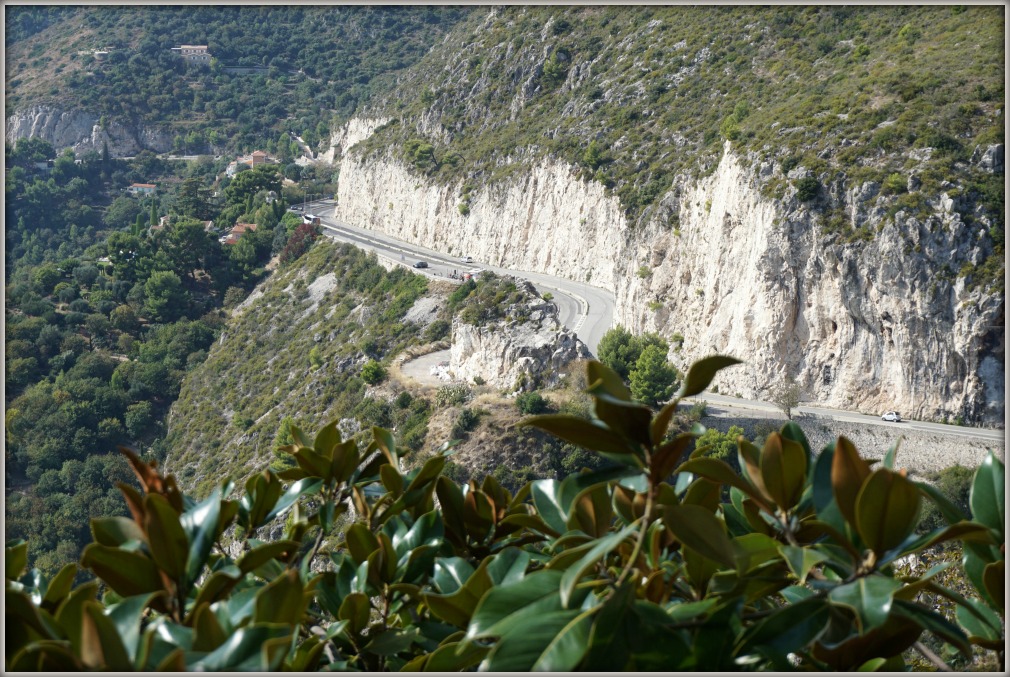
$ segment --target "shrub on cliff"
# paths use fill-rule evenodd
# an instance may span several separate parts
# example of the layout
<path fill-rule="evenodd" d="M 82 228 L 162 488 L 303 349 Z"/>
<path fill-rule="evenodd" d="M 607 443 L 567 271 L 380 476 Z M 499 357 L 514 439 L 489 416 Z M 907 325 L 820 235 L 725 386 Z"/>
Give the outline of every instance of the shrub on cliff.
<path fill-rule="evenodd" d="M 693 364 L 676 399 L 656 414 L 633 400 L 617 374 L 595 361 L 587 366 L 595 420 L 550 414 L 525 421 L 614 462 L 610 468 L 557 480 L 532 480 L 513 496 L 491 477 L 462 487 L 444 475 L 448 455 L 439 452 L 407 471 L 391 433 L 375 427 L 367 448 L 342 438 L 333 422 L 312 437 L 291 426 L 293 468 L 253 475 L 237 493 L 227 479 L 200 502 L 181 494 L 173 478 L 124 449 L 142 489 L 119 485 L 132 515 L 92 520 L 93 541 L 81 554 L 81 564 L 99 578 L 74 587 L 75 564 L 48 580 L 26 574 L 27 543 L 6 545 L 7 670 L 471 670 L 880 670 L 902 670 L 905 650 L 916 646 L 938 667 L 947 667 L 918 641 L 925 631 L 967 657 L 975 646 L 996 649 L 1003 669 L 1004 465 L 991 453 L 975 474 L 971 496 L 972 522 L 932 488 L 895 469 L 896 449 L 889 450 L 875 470 L 843 436 L 814 457 L 800 428 L 789 422 L 760 448 L 739 440 L 740 473 L 718 459 L 685 455 L 701 431 L 669 429 L 680 398 L 703 392 L 717 371 L 737 362 L 717 355 Z M 978 598 L 966 598 L 935 582 L 936 571 L 896 576 L 894 562 L 941 542 L 964 542 L 964 567 Z M 934 501 L 950 524 L 920 536 L 914 532 L 922 501 Z M 932 595 L 948 596 L 956 605 L 956 622 L 933 611 Z M 238 541 L 228 549 L 219 548 L 224 533 Z M 730 501 L 720 502 L 719 487 L 728 487 Z M 283 538 L 261 540 L 277 527 Z"/>

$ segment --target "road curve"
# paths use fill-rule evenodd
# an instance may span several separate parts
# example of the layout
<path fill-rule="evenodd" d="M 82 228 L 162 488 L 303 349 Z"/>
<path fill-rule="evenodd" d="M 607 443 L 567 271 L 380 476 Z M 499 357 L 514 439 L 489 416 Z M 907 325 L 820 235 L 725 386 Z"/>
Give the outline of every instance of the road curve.
<path fill-rule="evenodd" d="M 613 294 L 597 287 L 540 273 L 503 268 L 476 261 L 469 263 L 423 246 L 406 242 L 384 234 L 338 221 L 325 214 L 332 213 L 333 201 L 326 200 L 310 203 L 305 206 L 305 212 L 318 216 L 325 235 L 337 240 L 352 243 L 362 248 L 411 265 L 418 261 L 425 261 L 429 267 L 414 271 L 437 278 L 450 279 L 450 275 L 477 269 L 529 279 L 542 293 L 549 292 L 559 310 L 559 319 L 565 326 L 574 331 L 594 355 L 602 335 L 612 326 L 615 302 Z"/>
<path fill-rule="evenodd" d="M 577 333 L 595 355 L 600 339 L 613 324 L 615 301 L 613 293 L 597 287 L 541 273 L 509 269 L 478 262 L 467 264 L 454 257 L 380 233 L 337 221 L 326 213 L 332 214 L 334 202 L 329 199 L 308 204 L 304 210 L 320 217 L 324 234 L 334 239 L 352 243 L 364 249 L 374 251 L 394 260 L 398 259 L 409 265 L 422 259 L 430 267 L 414 271 L 437 278 L 448 279 L 451 273 L 478 269 L 530 279 L 541 292 L 550 292 L 559 310 L 559 319 L 564 325 Z M 870 425 L 895 426 L 910 430 L 962 436 L 1004 443 L 1005 431 L 916 421 L 893 423 L 884 422 L 878 416 L 802 404 L 794 410 L 796 414 Z M 774 404 L 705 392 L 696 397 L 722 409 L 760 411 L 770 416 L 780 412 Z"/>

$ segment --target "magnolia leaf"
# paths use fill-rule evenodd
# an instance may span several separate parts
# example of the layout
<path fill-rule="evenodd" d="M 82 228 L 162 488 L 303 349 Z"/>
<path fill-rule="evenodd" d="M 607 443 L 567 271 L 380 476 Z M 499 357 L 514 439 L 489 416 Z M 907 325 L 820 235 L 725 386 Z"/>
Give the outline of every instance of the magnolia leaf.
<path fill-rule="evenodd" d="M 578 446 L 595 451 L 621 455 L 630 455 L 635 452 L 628 444 L 626 440 L 611 430 L 581 418 L 569 415 L 541 415 L 531 417 L 523 420 L 519 425 L 537 427 L 553 435 Z"/>
<path fill-rule="evenodd" d="M 631 393 L 619 375 L 611 368 L 596 360 L 588 360 L 586 366 L 587 382 L 588 386 L 587 391 L 591 393 L 605 393 L 618 400 L 626 402 L 632 402 Z"/>
<path fill-rule="evenodd" d="M 863 542 L 879 556 L 888 550 L 901 544 L 914 530 L 918 522 L 921 505 L 921 498 L 917 487 L 905 477 L 885 468 L 880 468 L 871 474 L 858 493 L 855 506 L 857 530 Z"/>
<path fill-rule="evenodd" d="M 107 615 L 114 625 L 132 666 L 137 657 L 140 640 L 141 619 L 144 612 L 153 598 L 154 594 L 145 594 L 126 598 L 117 604 L 110 606 L 107 610 Z"/>
<path fill-rule="evenodd" d="M 371 607 L 369 597 L 361 593 L 352 593 L 345 598 L 341 604 L 337 615 L 338 619 L 348 621 L 350 632 L 355 635 L 359 635 L 368 626 Z"/>
<path fill-rule="evenodd" d="M 133 667 L 132 662 L 115 623 L 105 615 L 101 604 L 90 600 L 83 605 L 81 644 L 80 656 L 83 663 L 93 669 L 117 671 L 130 671 Z M 149 494 L 148 497 L 154 496 L 164 498 L 157 494 Z M 166 499 L 166 505 L 171 509 Z"/>
<path fill-rule="evenodd" d="M 260 590 L 256 596 L 253 623 L 287 623 L 293 625 L 300 623 L 306 607 L 307 601 L 303 595 L 304 589 L 297 571 L 288 568 L 283 574 Z"/>
<path fill-rule="evenodd" d="M 901 586 L 901 582 L 881 575 L 873 574 L 833 588 L 828 595 L 830 601 L 834 604 L 846 607 L 854 612 L 860 636 L 871 630 L 882 625 L 886 621 L 893 602 L 893 595 Z"/>
<path fill-rule="evenodd" d="M 840 511 L 847 521 L 852 525 L 856 525 L 856 499 L 863 484 L 870 474 L 870 469 L 866 462 L 860 457 L 853 444 L 845 436 L 840 436 L 835 444 L 831 472 L 831 480 L 834 496 Z"/>
<path fill-rule="evenodd" d="M 719 355 L 713 355 L 694 362 L 690 367 L 677 398 L 689 397 L 702 392 L 708 387 L 718 371 L 731 366 L 742 363 L 742 361 L 732 357 Z"/>
<path fill-rule="evenodd" d="M 787 545 L 779 545 L 779 551 L 792 572 L 798 579 L 800 584 L 805 583 L 809 571 L 816 565 L 829 559 L 828 555 L 818 551 L 812 547 L 799 547 Z"/>
<path fill-rule="evenodd" d="M 981 523 L 997 532 L 1003 541 L 1005 525 L 1005 468 L 1002 462 L 990 451 L 975 473 L 969 498 L 969 502 L 974 520 Z"/>
<path fill-rule="evenodd" d="M 542 517 L 546 524 L 560 534 L 565 533 L 568 515 L 566 510 L 560 504 L 558 495 L 561 483 L 556 480 L 537 480 L 531 484 L 531 495 L 538 514 Z"/>
<path fill-rule="evenodd" d="M 778 433 L 772 432 L 767 438 L 761 452 L 759 464 L 762 482 L 777 505 L 784 510 L 791 510 L 799 500 L 805 485 L 807 470 L 807 460 L 802 446 L 798 443 L 783 437 Z"/>
<path fill-rule="evenodd" d="M 594 541 L 592 547 L 575 563 L 567 569 L 562 577 L 560 591 L 562 607 L 570 608 L 570 604 L 576 585 L 589 569 L 596 565 L 598 561 L 617 547 L 625 539 L 637 530 L 635 525 L 630 525 L 617 532 L 611 533 Z"/>
<path fill-rule="evenodd" d="M 20 539 L 12 543 L 8 543 L 5 549 L 5 576 L 7 580 L 18 580 L 27 566 L 27 559 L 28 543 Z"/>
<path fill-rule="evenodd" d="M 1005 561 L 1002 560 L 989 564 L 984 568 L 982 577 L 985 589 L 999 608 L 1005 608 Z"/>
<path fill-rule="evenodd" d="M 70 563 L 61 568 L 49 583 L 42 601 L 41 606 L 51 611 L 57 607 L 70 593 L 72 589 L 74 580 L 78 570 L 76 564 Z"/>
<path fill-rule="evenodd" d="M 313 495 L 319 492 L 323 485 L 323 480 L 319 478 L 304 478 L 294 482 L 276 502 L 273 507 L 260 523 L 255 524 L 252 526 L 257 527 L 267 523 L 286 512 L 301 498 Z"/>
<path fill-rule="evenodd" d="M 280 651 L 264 651 L 269 646 L 275 646 L 270 642 L 277 641 L 286 643 L 291 634 L 291 627 L 277 623 L 261 623 L 244 627 L 229 636 L 227 640 L 213 652 L 186 666 L 189 671 L 255 671 L 266 672 L 278 670 L 285 654 Z"/>
<path fill-rule="evenodd" d="M 1002 628 L 1001 620 L 998 614 L 988 606 L 974 599 L 965 599 L 970 608 L 962 604 L 958 604 L 956 608 L 956 617 L 959 624 L 967 631 L 969 642 L 988 648 L 998 649 L 1003 647 Z"/>
<path fill-rule="evenodd" d="M 322 428 L 317 433 L 312 446 L 317 453 L 324 457 L 329 458 L 333 456 L 334 446 L 341 444 L 341 436 L 337 426 L 338 421 L 334 420 L 329 423 Z"/>
<path fill-rule="evenodd" d="M 480 671 L 511 672 L 522 672 L 536 669 L 547 670 L 571 670 L 577 665 L 588 648 L 587 643 L 592 618 L 575 610 L 558 610 L 538 614 L 527 619 L 521 628 L 506 634 L 496 643 L 480 666 Z M 547 667 L 535 668 L 538 664 Z"/>
<path fill-rule="evenodd" d="M 162 590 L 162 580 L 157 567 L 153 561 L 141 553 L 128 551 L 93 543 L 86 546 L 81 556 L 81 565 L 92 570 L 94 574 L 123 598 Z"/>
<path fill-rule="evenodd" d="M 190 547 L 189 540 L 179 520 L 179 515 L 164 496 L 157 494 L 148 494 L 145 498 L 144 504 L 146 515 L 146 529 L 149 536 L 149 546 L 152 558 L 159 568 L 172 579 L 181 583 L 185 577 L 187 560 Z"/>
<path fill-rule="evenodd" d="M 725 531 L 725 524 L 708 510 L 696 505 L 667 506 L 664 510 L 663 522 L 679 541 L 704 557 L 730 568 L 736 567 L 732 545 Z"/>
<path fill-rule="evenodd" d="M 228 491 L 229 483 L 225 487 L 219 486 L 211 492 L 210 496 L 199 504 L 188 510 L 180 516 L 180 523 L 185 531 L 189 541 L 189 549 L 186 561 L 186 579 L 189 584 L 196 581 L 206 563 L 217 537 L 220 532 L 221 506 L 222 495 Z"/>
<path fill-rule="evenodd" d="M 145 542 L 148 535 L 131 519 L 119 516 L 95 518 L 91 520 L 91 529 L 94 541 L 103 545 L 118 547 L 130 541 Z"/>
<path fill-rule="evenodd" d="M 897 618 L 902 618 L 911 620 L 918 626 L 930 632 L 955 647 L 966 657 L 970 657 L 971 649 L 968 639 L 959 627 L 945 618 L 941 614 L 909 601 L 897 599 L 894 603 L 893 615 Z"/>
<path fill-rule="evenodd" d="M 208 603 L 204 602 L 197 606 L 193 613 L 192 626 L 194 630 L 193 647 L 195 651 L 208 652 L 213 651 L 223 644 L 227 639 L 228 635 L 221 626 L 219 621 Z"/>
<path fill-rule="evenodd" d="M 739 652 L 742 656 L 755 651 L 767 657 L 774 655 L 782 656 L 803 651 L 825 631 L 830 613 L 830 607 L 823 598 L 809 597 L 803 600 L 793 603 L 775 612 L 757 624 L 749 631 Z"/>

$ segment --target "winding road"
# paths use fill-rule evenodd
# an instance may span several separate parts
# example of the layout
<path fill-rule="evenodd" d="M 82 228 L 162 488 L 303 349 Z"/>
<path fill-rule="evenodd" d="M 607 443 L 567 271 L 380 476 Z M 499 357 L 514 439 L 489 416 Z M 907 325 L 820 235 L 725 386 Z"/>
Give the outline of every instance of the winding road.
<path fill-rule="evenodd" d="M 559 310 L 559 319 L 567 327 L 575 331 L 595 355 L 600 339 L 613 324 L 615 301 L 613 293 L 597 287 L 541 273 L 503 268 L 476 261 L 469 264 L 440 252 L 367 229 L 336 221 L 333 217 L 334 200 L 323 200 L 306 204 L 305 211 L 319 217 L 324 234 L 336 240 L 348 242 L 411 266 L 418 261 L 425 261 L 429 267 L 413 271 L 438 279 L 451 280 L 450 274 L 479 270 L 486 270 L 528 279 L 542 292 L 550 292 Z M 999 429 L 986 429 L 916 421 L 893 423 L 884 422 L 877 416 L 815 406 L 802 405 L 794 409 L 795 413 L 824 419 L 893 427 L 898 426 L 911 431 L 958 435 L 1003 444 L 1006 431 Z M 767 415 L 776 415 L 779 410 L 771 403 L 732 397 L 705 392 L 702 397 L 714 412 L 750 414 L 763 411 Z"/>
<path fill-rule="evenodd" d="M 612 293 L 597 287 L 540 273 L 504 268 L 477 261 L 469 263 L 423 246 L 410 243 L 374 231 L 337 221 L 331 216 L 334 204 L 331 199 L 306 204 L 304 211 L 320 218 L 324 234 L 336 240 L 352 243 L 362 248 L 412 266 L 416 261 L 425 261 L 429 267 L 414 271 L 439 279 L 451 279 L 452 272 L 463 273 L 475 270 L 488 270 L 497 274 L 510 275 L 530 280 L 541 292 L 549 292 L 559 310 L 559 320 L 567 327 L 574 330 L 594 355 L 601 337 L 613 324 L 615 301 Z"/>

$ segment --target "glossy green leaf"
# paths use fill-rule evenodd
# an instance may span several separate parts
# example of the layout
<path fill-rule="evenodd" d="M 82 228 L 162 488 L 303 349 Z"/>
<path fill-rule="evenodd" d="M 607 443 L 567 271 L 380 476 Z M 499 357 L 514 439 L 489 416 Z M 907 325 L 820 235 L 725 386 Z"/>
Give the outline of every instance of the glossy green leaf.
<path fill-rule="evenodd" d="M 912 621 L 920 627 L 930 632 L 955 647 L 966 656 L 971 656 L 971 647 L 965 634 L 958 626 L 948 620 L 942 615 L 932 610 L 915 603 L 904 600 L 894 600 L 893 615 L 898 618 L 904 618 Z"/>
<path fill-rule="evenodd" d="M 856 525 L 856 499 L 863 484 L 870 474 L 870 468 L 858 454 L 854 445 L 844 436 L 840 436 L 835 445 L 831 473 L 831 480 L 835 499 L 841 513 L 850 524 Z"/>
<path fill-rule="evenodd" d="M 371 607 L 369 597 L 361 593 L 352 593 L 345 597 L 339 608 L 338 619 L 348 621 L 350 632 L 356 635 L 361 633 L 368 626 Z"/>
<path fill-rule="evenodd" d="M 760 451 L 756 446 L 741 435 L 737 441 L 738 459 L 742 475 L 755 489 L 765 502 L 771 504 L 773 499 L 765 487 L 760 470 Z"/>
<path fill-rule="evenodd" d="M 131 519 L 119 516 L 95 518 L 91 520 L 91 529 L 94 541 L 103 545 L 118 547 L 130 541 L 146 542 L 146 533 Z"/>
<path fill-rule="evenodd" d="M 797 578 L 800 584 L 804 583 L 810 570 L 816 565 L 829 559 L 827 555 L 819 551 L 812 547 L 799 547 L 787 545 L 780 545 L 779 548 L 783 558 L 792 572 Z"/>
<path fill-rule="evenodd" d="M 489 578 L 494 585 L 507 585 L 517 582 L 522 579 L 531 560 L 530 553 L 517 547 L 509 546 L 492 556 L 487 562 L 487 573 Z"/>
<path fill-rule="evenodd" d="M 388 430 L 378 427 L 373 426 L 372 430 L 374 442 L 385 458 L 395 469 L 399 470 L 400 464 L 394 439 Z"/>
<path fill-rule="evenodd" d="M 191 583 L 197 580 L 207 561 L 214 544 L 220 531 L 221 501 L 227 487 L 217 486 L 204 501 L 186 511 L 180 516 L 179 521 L 188 539 L 188 554 L 185 560 L 186 581 Z"/>
<path fill-rule="evenodd" d="M 365 645 L 364 651 L 384 656 L 390 656 L 405 651 L 421 637 L 419 631 L 415 626 L 404 629 L 389 629 L 384 632 L 379 632 Z"/>
<path fill-rule="evenodd" d="M 1005 560 L 1000 561 L 989 564 L 984 568 L 982 577 L 985 589 L 999 608 L 1005 608 Z"/>
<path fill-rule="evenodd" d="M 561 483 L 556 480 L 537 480 L 531 484 L 531 496 L 538 513 L 550 527 L 560 534 L 565 533 L 568 515 L 566 510 L 562 508 L 558 495 Z"/>
<path fill-rule="evenodd" d="M 737 488 L 745 494 L 762 502 L 764 501 L 760 494 L 749 484 L 738 475 L 728 463 L 719 459 L 701 457 L 689 460 L 677 467 L 677 472 L 689 472 L 714 482 Z"/>
<path fill-rule="evenodd" d="M 890 470 L 894 470 L 897 453 L 902 439 L 900 436 L 886 453 L 882 462 L 883 467 Z"/>
<path fill-rule="evenodd" d="M 901 544 L 914 530 L 918 523 L 921 506 L 921 498 L 917 487 L 905 477 L 885 468 L 880 468 L 872 473 L 865 481 L 857 496 L 855 505 L 857 530 L 864 543 L 879 555 Z"/>
<path fill-rule="evenodd" d="M 594 411 L 597 418 L 603 422 L 612 430 L 620 436 L 645 447 L 651 446 L 652 440 L 650 428 L 652 418 L 652 411 L 648 406 L 635 402 L 628 402 L 599 391 L 599 384 L 595 389 L 591 387 L 587 391 L 594 399 Z"/>
<path fill-rule="evenodd" d="M 423 600 L 429 607 L 435 616 L 460 628 L 467 628 L 473 614 L 478 604 L 486 592 L 494 586 L 487 570 L 492 558 L 485 558 L 474 572 L 466 578 L 465 584 L 453 593 L 443 595 L 426 593 L 422 595 Z"/>
<path fill-rule="evenodd" d="M 770 658 L 774 656 L 784 657 L 792 653 L 803 651 L 825 631 L 830 610 L 828 603 L 823 598 L 810 597 L 796 603 L 790 604 L 775 612 L 755 625 L 745 636 L 739 654 L 746 654 L 756 652 Z"/>
<path fill-rule="evenodd" d="M 278 559 L 286 562 L 287 557 L 298 550 L 299 542 L 291 540 L 271 541 L 255 547 L 240 557 L 237 564 L 242 573 L 248 573 L 256 570 L 271 560 Z"/>
<path fill-rule="evenodd" d="M 301 622 L 308 601 L 303 594 L 304 588 L 297 571 L 287 569 L 284 574 L 264 587 L 257 593 L 253 618 L 253 623 L 288 623 L 293 625 Z"/>
<path fill-rule="evenodd" d="M 474 611 L 468 627 L 466 637 L 470 640 L 502 636 L 516 627 L 520 627 L 531 618 L 546 612 L 562 610 L 559 590 L 563 573 L 555 570 L 541 570 L 510 585 L 498 586 L 489 589 Z"/>
<path fill-rule="evenodd" d="M 215 614 L 207 603 L 202 603 L 196 607 L 193 612 L 192 625 L 194 632 L 193 647 L 195 651 L 208 652 L 216 650 L 227 640 L 228 635 L 222 627 Z"/>
<path fill-rule="evenodd" d="M 154 563 L 172 579 L 181 582 L 186 574 L 186 564 L 190 547 L 188 538 L 179 520 L 179 515 L 166 498 L 158 494 L 148 494 L 144 501 L 146 516 L 146 529 L 150 537 L 149 546 Z"/>
<path fill-rule="evenodd" d="M 650 475 L 653 483 L 658 483 L 667 479 L 677 466 L 686 451 L 694 439 L 694 435 L 686 434 L 677 435 L 672 441 L 661 444 L 653 453 L 650 464 Z"/>
<path fill-rule="evenodd" d="M 573 670 L 579 665 L 586 653 L 595 610 L 593 609 L 577 616 L 566 624 L 550 641 L 540 654 L 530 669 L 534 671 L 565 672 Z"/>
<path fill-rule="evenodd" d="M 886 622 L 892 606 L 894 592 L 902 586 L 900 582 L 881 575 L 873 574 L 833 588 L 828 596 L 832 603 L 849 608 L 855 615 L 859 634 L 864 634 Z"/>
<path fill-rule="evenodd" d="M 735 560 L 732 545 L 725 531 L 725 525 L 708 510 L 695 504 L 666 507 L 663 520 L 668 529 L 685 545 L 708 559 L 731 568 L 735 566 Z"/>
<path fill-rule="evenodd" d="M 323 485 L 323 481 L 318 478 L 307 478 L 294 482 L 277 501 L 273 507 L 260 524 L 265 524 L 288 511 L 298 500 L 299 498 L 311 496 L 319 492 Z"/>
<path fill-rule="evenodd" d="M 611 533 L 595 540 L 593 546 L 575 563 L 565 571 L 560 584 L 561 603 L 565 608 L 569 607 L 575 588 L 584 575 L 603 558 L 627 538 L 635 533 L 637 529 L 635 525 L 630 525 L 618 531 Z M 588 634 L 588 625 L 586 630 Z"/>
<path fill-rule="evenodd" d="M 359 522 L 355 522 L 349 526 L 345 534 L 345 543 L 352 558 L 359 564 L 367 560 L 368 556 L 373 552 L 379 548 L 379 542 L 375 535 L 363 524 Z"/>
<path fill-rule="evenodd" d="M 438 648 L 428 656 L 421 669 L 426 672 L 457 672 L 466 670 L 476 665 L 485 658 L 489 651 L 489 647 L 481 646 L 471 643 L 450 642 Z M 412 671 L 419 668 L 410 668 L 409 664 L 403 670 Z"/>
<path fill-rule="evenodd" d="M 804 488 L 807 472 L 806 457 L 803 448 L 800 444 L 773 432 L 769 434 L 762 449 L 759 464 L 762 481 L 768 493 L 779 507 L 785 510 L 792 509 L 799 500 Z"/>
<path fill-rule="evenodd" d="M 80 655 L 82 662 L 91 667 L 114 671 L 132 671 L 132 662 L 115 623 L 105 615 L 102 605 L 97 602 L 88 601 L 83 606 L 81 649 Z"/>
<path fill-rule="evenodd" d="M 292 631 L 289 626 L 277 623 L 262 623 L 241 628 L 231 635 L 228 640 L 214 651 L 186 667 L 192 671 L 257 671 L 264 672 L 275 671 L 279 668 L 284 656 L 283 652 L 267 651 L 268 643 L 274 640 L 286 641 Z"/>
<path fill-rule="evenodd" d="M 591 619 L 575 610 L 560 610 L 539 614 L 526 620 L 523 629 L 510 632 L 502 637 L 494 646 L 479 668 L 483 671 L 508 672 L 522 672 L 534 670 L 539 661 L 546 661 L 552 665 L 576 665 L 587 650 L 586 643 L 591 625 Z M 552 646 L 556 648 L 548 654 Z M 560 637 L 560 642 L 554 643 Z"/>
<path fill-rule="evenodd" d="M 152 560 L 140 553 L 127 551 L 93 543 L 85 547 L 81 557 L 81 565 L 92 570 L 95 574 L 118 594 L 125 598 L 131 596 L 162 590 L 162 582 L 158 569 Z"/>
<path fill-rule="evenodd" d="M 781 427 L 780 433 L 782 437 L 791 441 L 799 444 L 803 450 L 806 461 L 806 466 L 810 472 L 813 470 L 813 456 L 811 448 L 807 439 L 801 427 L 794 421 L 789 421 Z"/>
<path fill-rule="evenodd" d="M 440 594 L 450 594 L 460 589 L 474 572 L 473 566 L 465 559 L 457 557 L 437 558 L 434 563 L 434 571 L 432 577 L 432 581 Z"/>
<path fill-rule="evenodd" d="M 732 357 L 720 355 L 713 355 L 694 362 L 690 367 L 678 394 L 678 398 L 690 397 L 704 391 L 709 385 L 719 371 L 725 368 L 742 363 L 742 361 Z"/>
<path fill-rule="evenodd" d="M 978 600 L 966 599 L 965 601 L 970 607 L 960 604 L 956 607 L 956 617 L 958 622 L 966 631 L 970 642 L 991 648 L 997 648 L 992 645 L 1003 646 L 1002 627 L 1000 616 L 992 609 Z"/>
<path fill-rule="evenodd" d="M 69 595 L 72 589 L 74 580 L 78 570 L 76 564 L 71 563 L 64 566 L 60 570 L 49 583 L 42 601 L 42 606 L 50 609 L 54 608 Z"/>
<path fill-rule="evenodd" d="M 341 436 L 337 427 L 338 421 L 334 420 L 329 423 L 319 430 L 316 435 L 312 446 L 316 452 L 325 457 L 331 457 L 334 447 L 341 443 Z"/>
<path fill-rule="evenodd" d="M 618 400 L 631 403 L 632 398 L 631 393 L 619 375 L 611 368 L 596 360 L 588 360 L 586 364 L 588 390 L 600 393 L 605 393 Z"/>
<path fill-rule="evenodd" d="M 609 530 L 613 517 L 613 509 L 611 503 L 611 496 L 607 486 L 598 484 L 587 488 L 580 493 L 571 504 L 567 526 L 570 530 L 579 529 L 591 536 L 598 538 L 604 536 Z"/>
<path fill-rule="evenodd" d="M 973 481 L 969 499 L 969 504 L 972 511 L 973 519 L 996 531 L 1003 541 L 1005 525 L 1005 465 L 990 451 L 977 470 Z"/>
<path fill-rule="evenodd" d="M 5 548 L 5 576 L 7 580 L 18 580 L 27 566 L 27 556 L 28 546 L 27 542 L 20 540 L 9 542 Z"/>
<path fill-rule="evenodd" d="M 523 420 L 519 425 L 537 427 L 553 435 L 573 444 L 591 450 L 621 455 L 631 455 L 634 451 L 623 438 L 608 429 L 579 417 L 568 415 L 542 415 L 531 417 Z"/>
<path fill-rule="evenodd" d="M 145 610 L 149 605 L 154 595 L 148 594 L 130 597 L 108 608 L 107 615 L 114 625 L 131 664 L 136 660 L 140 640 L 141 619 Z"/>

